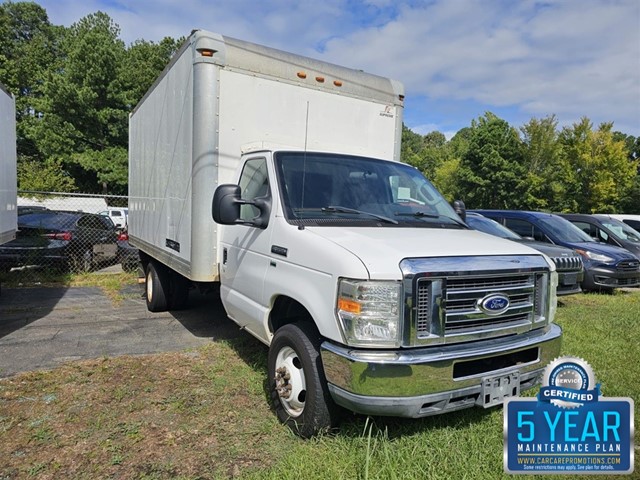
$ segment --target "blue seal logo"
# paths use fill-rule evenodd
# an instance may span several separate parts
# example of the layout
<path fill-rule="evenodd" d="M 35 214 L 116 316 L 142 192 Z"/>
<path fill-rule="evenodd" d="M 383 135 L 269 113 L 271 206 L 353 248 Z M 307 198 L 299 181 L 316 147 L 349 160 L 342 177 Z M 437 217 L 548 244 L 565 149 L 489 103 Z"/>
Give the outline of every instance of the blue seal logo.
<path fill-rule="evenodd" d="M 590 403 L 598 401 L 600 385 L 596 383 L 593 369 L 585 360 L 575 357 L 562 357 L 554 360 L 547 366 L 543 375 L 542 387 L 538 397 L 540 401 L 550 403 L 560 407 L 569 408 L 579 407 L 586 403 Z"/>
<path fill-rule="evenodd" d="M 482 311 L 489 315 L 497 315 L 505 312 L 509 308 L 510 304 L 509 297 L 503 294 L 492 294 L 484 297 L 478 301 L 479 307 Z"/>

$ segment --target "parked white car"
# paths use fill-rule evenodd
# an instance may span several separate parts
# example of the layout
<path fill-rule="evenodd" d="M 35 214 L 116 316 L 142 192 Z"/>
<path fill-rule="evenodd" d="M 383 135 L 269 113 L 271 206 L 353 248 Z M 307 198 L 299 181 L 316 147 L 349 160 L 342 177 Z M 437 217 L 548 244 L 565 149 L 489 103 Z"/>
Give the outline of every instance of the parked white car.
<path fill-rule="evenodd" d="M 127 229 L 128 221 L 128 208 L 123 208 L 111 207 L 106 210 L 99 212 L 100 215 L 108 216 L 113 222 L 117 228 L 122 229 Z"/>

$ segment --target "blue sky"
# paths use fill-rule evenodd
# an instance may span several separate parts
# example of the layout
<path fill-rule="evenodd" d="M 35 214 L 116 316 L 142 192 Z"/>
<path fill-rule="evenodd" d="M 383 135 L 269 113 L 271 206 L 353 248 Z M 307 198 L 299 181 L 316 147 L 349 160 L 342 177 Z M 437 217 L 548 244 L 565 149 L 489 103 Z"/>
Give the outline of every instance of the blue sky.
<path fill-rule="evenodd" d="M 100 10 L 108 13 L 121 28 L 121 37 L 127 44 L 139 39 L 158 41 L 165 36 L 186 36 L 193 28 L 200 28 L 389 77 L 402 81 L 406 91 L 405 124 L 419 134 L 439 130 L 449 137 L 489 110 L 518 127 L 532 118 L 555 114 L 561 126 L 573 124 L 585 115 L 596 124 L 614 121 L 614 129 L 640 137 L 640 0 L 418 0 L 404 1 L 382 0 L 90 0 L 36 0 L 47 10 L 51 23 L 68 26 L 87 14 Z"/>

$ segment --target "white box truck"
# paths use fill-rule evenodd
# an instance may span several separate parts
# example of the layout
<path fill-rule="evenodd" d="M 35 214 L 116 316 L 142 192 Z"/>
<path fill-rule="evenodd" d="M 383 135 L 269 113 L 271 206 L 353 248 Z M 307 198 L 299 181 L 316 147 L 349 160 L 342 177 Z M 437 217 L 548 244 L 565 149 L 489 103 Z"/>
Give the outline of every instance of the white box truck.
<path fill-rule="evenodd" d="M 0 209 L 0 245 L 15 239 L 17 227 L 17 188 L 16 143 L 15 101 L 13 95 L 0 83 Z"/>
<path fill-rule="evenodd" d="M 277 416 L 303 438 L 335 426 L 342 408 L 365 414 L 416 418 L 474 406 L 491 407 L 537 383 L 544 367 L 560 353 L 561 329 L 554 323 L 557 277 L 553 263 L 543 255 L 524 246 L 469 229 L 420 171 L 399 161 L 404 93 L 400 82 L 203 31 L 194 31 L 130 116 L 129 221 L 130 242 L 139 248 L 146 277 L 146 302 L 151 312 L 185 307 L 190 284 L 204 288 L 219 282 L 221 300 L 229 317 L 268 346 L 269 390 Z"/>

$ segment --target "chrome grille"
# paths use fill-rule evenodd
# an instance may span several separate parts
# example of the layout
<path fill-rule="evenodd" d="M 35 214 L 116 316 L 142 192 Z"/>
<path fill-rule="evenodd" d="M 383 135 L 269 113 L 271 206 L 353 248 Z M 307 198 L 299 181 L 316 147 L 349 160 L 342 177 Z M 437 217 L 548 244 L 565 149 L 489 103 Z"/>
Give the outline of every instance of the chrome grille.
<path fill-rule="evenodd" d="M 437 331 L 443 332 L 446 337 L 521 327 L 530 327 L 535 318 L 536 308 L 536 275 L 531 273 L 523 275 L 467 277 L 446 278 L 443 282 L 442 301 L 439 310 L 439 319 L 432 318 L 429 292 L 432 279 L 422 279 L 418 284 L 416 299 L 418 324 L 416 325 L 418 338 L 425 338 Z M 498 315 L 485 312 L 479 307 L 482 301 L 487 295 L 500 293 L 509 297 L 509 307 L 505 312 Z M 433 326 L 432 321 L 443 322 L 442 326 Z"/>
<path fill-rule="evenodd" d="M 551 257 L 556 266 L 557 271 L 580 271 L 583 267 L 582 257 L 577 256 L 573 256 L 569 257 L 566 256 L 562 257 Z"/>
<path fill-rule="evenodd" d="M 419 288 L 417 294 L 417 304 L 424 306 L 417 309 L 417 314 L 416 318 L 418 331 L 429 331 L 430 307 L 430 302 L 429 285 L 424 284 L 426 288 Z"/>
<path fill-rule="evenodd" d="M 403 276 L 403 342 L 403 346 L 439 345 L 465 342 L 521 333 L 543 327 L 548 324 L 552 295 L 548 263 L 544 256 L 531 255 L 466 256 L 410 258 L 401 260 L 400 265 Z"/>

